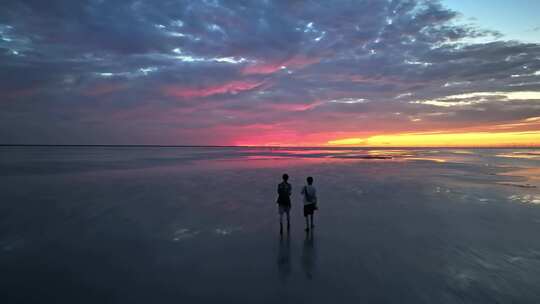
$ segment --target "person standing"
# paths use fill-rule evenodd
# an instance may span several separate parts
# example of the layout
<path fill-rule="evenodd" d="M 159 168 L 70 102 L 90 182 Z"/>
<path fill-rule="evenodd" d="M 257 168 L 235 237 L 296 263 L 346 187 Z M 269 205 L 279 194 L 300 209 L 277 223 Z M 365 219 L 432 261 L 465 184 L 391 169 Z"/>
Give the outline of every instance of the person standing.
<path fill-rule="evenodd" d="M 314 227 L 314 223 L 313 219 L 314 211 L 317 210 L 317 196 L 315 187 L 313 185 L 313 177 L 309 176 L 307 179 L 307 185 L 303 187 L 301 193 L 304 197 L 303 202 L 304 202 L 304 206 L 303 210 L 306 221 L 306 226 L 305 230 L 308 231 Z"/>
<path fill-rule="evenodd" d="M 277 186 L 278 197 L 277 201 L 280 218 L 280 234 L 284 233 L 283 232 L 283 216 L 285 213 L 287 220 L 287 231 L 291 230 L 290 229 L 290 216 L 291 202 L 290 198 L 292 191 L 292 186 L 288 182 L 288 178 L 289 178 L 288 174 L 283 174 L 282 179 L 284 180 Z"/>

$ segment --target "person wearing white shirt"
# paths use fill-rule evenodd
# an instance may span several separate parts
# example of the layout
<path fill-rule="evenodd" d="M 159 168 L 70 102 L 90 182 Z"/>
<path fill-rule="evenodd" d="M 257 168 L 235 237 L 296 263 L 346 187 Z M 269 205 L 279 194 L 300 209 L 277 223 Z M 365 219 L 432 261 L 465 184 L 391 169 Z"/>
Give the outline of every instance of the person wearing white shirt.
<path fill-rule="evenodd" d="M 304 214 L 306 221 L 306 226 L 305 230 L 308 231 L 314 227 L 314 223 L 313 219 L 314 211 L 318 209 L 317 206 L 317 195 L 315 187 L 313 185 L 313 177 L 309 176 L 307 179 L 307 185 L 302 188 L 301 194 L 303 195 L 304 209 Z"/>

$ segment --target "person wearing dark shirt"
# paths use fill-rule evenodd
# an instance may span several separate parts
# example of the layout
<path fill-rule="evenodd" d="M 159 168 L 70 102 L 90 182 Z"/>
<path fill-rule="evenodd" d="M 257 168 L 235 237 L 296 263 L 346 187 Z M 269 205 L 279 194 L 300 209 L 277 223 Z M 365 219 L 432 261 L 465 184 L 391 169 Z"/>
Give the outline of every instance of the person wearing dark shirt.
<path fill-rule="evenodd" d="M 290 216 L 291 202 L 290 197 L 292 192 L 292 188 L 288 181 L 289 176 L 287 174 L 283 174 L 282 179 L 284 180 L 277 186 L 278 197 L 277 202 L 278 206 L 278 210 L 280 217 L 280 234 L 284 233 L 283 232 L 283 216 L 285 213 L 287 220 L 287 231 L 291 230 L 290 229 Z"/>

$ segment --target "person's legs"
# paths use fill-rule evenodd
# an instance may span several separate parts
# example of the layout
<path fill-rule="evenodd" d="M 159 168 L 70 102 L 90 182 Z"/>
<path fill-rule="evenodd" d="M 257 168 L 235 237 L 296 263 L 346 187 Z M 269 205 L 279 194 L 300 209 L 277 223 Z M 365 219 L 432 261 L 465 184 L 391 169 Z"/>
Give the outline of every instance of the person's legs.
<path fill-rule="evenodd" d="M 314 214 L 312 214 L 314 213 L 310 214 L 311 224 L 312 229 L 314 226 Z"/>
<path fill-rule="evenodd" d="M 309 221 L 309 216 L 313 214 L 312 210 L 310 209 L 310 205 L 304 205 L 304 215 L 306 223 L 306 227 L 305 230 L 308 231 L 310 230 Z"/>
<path fill-rule="evenodd" d="M 287 228 L 289 231 L 290 227 L 290 211 L 288 210 L 286 214 L 287 220 Z"/>

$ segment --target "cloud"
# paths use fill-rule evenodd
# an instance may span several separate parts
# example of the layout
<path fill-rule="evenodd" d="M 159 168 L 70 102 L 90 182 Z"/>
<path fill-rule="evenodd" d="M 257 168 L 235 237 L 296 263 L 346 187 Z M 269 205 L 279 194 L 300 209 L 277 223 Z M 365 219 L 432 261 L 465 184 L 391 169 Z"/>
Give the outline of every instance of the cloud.
<path fill-rule="evenodd" d="M 82 93 L 87 96 L 100 96 L 104 95 L 121 90 L 125 88 L 126 88 L 126 84 L 114 83 L 100 83 L 84 89 Z"/>
<path fill-rule="evenodd" d="M 441 107 L 445 107 L 466 106 L 484 103 L 488 102 L 505 101 L 540 100 L 540 92 L 532 91 L 517 91 L 513 92 L 476 92 L 461 94 L 447 96 L 432 100 L 427 100 L 413 101 L 410 103 L 430 105 Z"/>
<path fill-rule="evenodd" d="M 315 63 L 319 61 L 319 58 L 311 58 L 300 56 L 295 56 L 295 57 L 287 59 L 286 60 L 272 63 L 255 64 L 247 66 L 242 70 L 243 75 L 258 74 L 271 74 L 277 71 L 287 69 L 298 69 Z"/>
<path fill-rule="evenodd" d="M 540 89 L 540 44 L 504 41 L 497 32 L 455 22 L 460 13 L 448 9 L 439 1 L 410 0 L 262 1 L 160 1 L 138 0 L 107 1 L 85 0 L 20 1 L 5 0 L 0 15 L 0 142 L 19 143 L 47 142 L 56 143 L 101 143 L 222 144 L 267 140 L 274 143 L 325 142 L 338 138 L 357 138 L 389 132 L 429 132 L 434 130 L 470 128 L 479 131 L 505 125 L 506 130 L 533 130 L 538 127 L 522 120 L 540 116 L 538 97 Z"/>
<path fill-rule="evenodd" d="M 191 87 L 171 86 L 167 86 L 163 88 L 164 94 L 170 96 L 184 98 L 193 98 L 206 97 L 214 95 L 225 94 L 236 94 L 243 91 L 247 91 L 252 90 L 262 85 L 264 82 L 238 81 L 232 81 L 230 82 L 211 86 L 203 87 Z"/>

